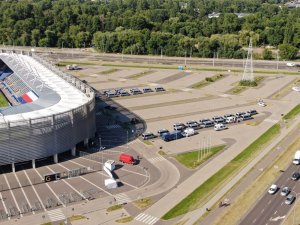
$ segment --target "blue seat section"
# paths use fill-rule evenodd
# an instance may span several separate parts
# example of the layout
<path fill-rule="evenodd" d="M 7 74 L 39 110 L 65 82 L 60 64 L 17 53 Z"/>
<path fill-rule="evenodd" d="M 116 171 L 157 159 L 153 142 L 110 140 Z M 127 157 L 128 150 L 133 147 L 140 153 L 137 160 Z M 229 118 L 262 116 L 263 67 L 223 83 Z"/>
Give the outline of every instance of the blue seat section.
<path fill-rule="evenodd" d="M 22 97 L 18 97 L 17 100 L 18 101 L 22 103 L 20 104 L 26 104 L 26 102 Z"/>
<path fill-rule="evenodd" d="M 2 74 L 0 70 L 0 80 L 4 80 L 4 78 L 5 78 L 13 73 L 13 72 L 10 68 L 6 66 L 6 67 L 2 72 Z"/>

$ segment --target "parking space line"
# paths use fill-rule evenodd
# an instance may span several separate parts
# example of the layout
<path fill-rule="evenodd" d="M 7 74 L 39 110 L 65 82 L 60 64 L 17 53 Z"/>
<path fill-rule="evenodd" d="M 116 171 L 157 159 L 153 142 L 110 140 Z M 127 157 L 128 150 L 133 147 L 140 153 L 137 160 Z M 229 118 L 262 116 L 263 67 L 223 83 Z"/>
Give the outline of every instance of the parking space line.
<path fill-rule="evenodd" d="M 6 214 L 8 215 L 8 211 L 4 202 L 3 197 L 1 192 L 0 191 L 0 195 L 1 201 L 2 203 Z M 10 217 L 8 217 L 8 220 L 10 220 Z"/>
<path fill-rule="evenodd" d="M 32 209 L 32 207 L 30 203 L 24 190 L 15 172 L 12 174 L 14 174 L 17 181 L 24 196 L 27 202 L 31 209 Z M 36 214 L 34 213 L 36 212 L 32 211 L 33 214 Z"/>
<path fill-rule="evenodd" d="M 20 216 L 23 217 L 23 214 L 22 214 L 18 204 L 16 200 L 15 196 L 12 190 L 11 189 L 10 185 L 5 174 L 3 172 L 3 177 L 4 177 L 7 184 L 10 192 L 13 198 L 14 202 L 15 203 L 17 208 L 20 213 Z"/>
<path fill-rule="evenodd" d="M 64 208 L 65 207 L 67 206 L 62 202 L 58 196 L 49 185 L 50 184 L 46 183 L 45 184 L 57 199 L 61 204 Z M 39 173 L 37 169 L 34 168 L 35 172 L 39 175 L 42 180 L 44 180 L 40 173 Z"/>
<path fill-rule="evenodd" d="M 119 179 L 121 182 L 136 189 L 140 188 L 138 187 L 137 187 L 128 183 L 123 181 L 120 179 Z M 76 164 L 80 166 L 86 167 L 85 166 L 79 163 L 75 162 L 71 160 L 69 162 Z M 104 176 L 109 177 L 108 175 L 99 171 L 97 173 Z"/>
<path fill-rule="evenodd" d="M 275 211 L 274 215 L 278 214 L 277 213 L 277 211 Z"/>
<path fill-rule="evenodd" d="M 85 200 L 89 201 L 84 195 L 77 190 L 70 184 L 64 179 L 61 180 L 66 184 L 78 194 Z M 47 168 L 54 173 L 56 172 L 53 170 L 48 166 L 45 167 Z M 67 167 L 62 166 L 62 167 L 66 168 Z M 59 163 L 58 165 L 60 165 Z"/>
<path fill-rule="evenodd" d="M 36 195 L 41 204 L 44 211 L 46 211 L 46 208 L 45 208 L 43 203 L 34 186 L 29 178 L 28 173 L 27 175 L 26 170 L 23 170 L 24 173 L 28 180 Z"/>

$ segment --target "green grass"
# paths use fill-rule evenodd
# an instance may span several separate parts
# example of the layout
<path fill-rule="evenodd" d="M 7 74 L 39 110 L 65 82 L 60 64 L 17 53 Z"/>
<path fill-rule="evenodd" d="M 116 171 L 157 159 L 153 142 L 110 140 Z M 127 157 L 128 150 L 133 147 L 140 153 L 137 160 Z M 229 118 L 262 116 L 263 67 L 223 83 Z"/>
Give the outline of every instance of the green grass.
<path fill-rule="evenodd" d="M 220 74 L 216 74 L 218 75 L 215 75 L 211 77 L 206 77 L 205 80 L 203 80 L 191 86 L 192 88 L 199 89 L 216 81 L 220 79 L 224 78 L 224 75 Z"/>
<path fill-rule="evenodd" d="M 143 143 L 147 145 L 153 145 L 151 141 L 147 140 L 143 140 Z"/>
<path fill-rule="evenodd" d="M 148 70 L 146 71 L 145 71 L 135 74 L 129 76 L 126 78 L 133 79 L 137 79 L 146 75 L 150 74 L 154 72 L 153 70 Z"/>
<path fill-rule="evenodd" d="M 246 165 L 247 161 L 254 157 L 255 153 L 259 151 L 277 135 L 279 134 L 280 130 L 280 124 L 275 124 L 270 128 L 262 135 L 258 138 L 226 165 L 217 172 L 191 193 L 184 199 L 164 215 L 162 218 L 166 220 L 171 219 L 184 214 L 199 207 L 206 201 L 231 177 L 239 170 Z"/>
<path fill-rule="evenodd" d="M 119 71 L 119 69 L 113 68 L 100 72 L 100 74 L 105 75 L 106 75 Z"/>
<path fill-rule="evenodd" d="M 293 108 L 290 112 L 283 116 L 283 119 L 288 120 L 288 119 L 292 119 L 297 116 L 300 112 L 300 104 L 299 104 Z"/>
<path fill-rule="evenodd" d="M 222 146 L 216 146 L 210 149 L 210 150 L 203 158 L 198 160 L 198 156 L 199 158 L 201 156 L 200 151 L 204 151 L 204 149 L 197 150 L 189 152 L 178 154 L 175 157 L 175 159 L 186 167 L 192 169 L 198 168 L 197 167 L 208 159 L 210 158 L 220 151 L 224 149 L 225 145 L 220 145 Z"/>
<path fill-rule="evenodd" d="M 228 91 L 228 93 L 233 94 L 238 94 L 246 90 L 248 88 L 245 86 L 238 86 L 240 85 L 236 86 Z"/>
<path fill-rule="evenodd" d="M 60 67 L 69 65 L 73 64 L 82 65 L 96 65 L 96 62 L 92 62 L 88 61 L 87 62 L 81 61 L 61 61 L 57 63 L 56 66 Z"/>
<path fill-rule="evenodd" d="M 129 216 L 130 217 L 127 217 L 116 220 L 117 223 L 127 223 L 133 220 L 133 217 Z"/>
<path fill-rule="evenodd" d="M 42 225 L 52 225 L 52 222 L 49 222 L 41 224 Z"/>
<path fill-rule="evenodd" d="M 112 206 L 108 208 L 107 207 L 107 212 L 109 212 L 121 209 L 123 208 L 122 205 L 115 205 L 113 206 Z"/>
<path fill-rule="evenodd" d="M 5 107 L 9 105 L 8 102 L 2 93 L 1 91 L 0 94 L 0 107 Z"/>
<path fill-rule="evenodd" d="M 228 93 L 233 94 L 238 94 L 244 91 L 249 87 L 253 87 L 257 86 L 262 82 L 265 77 L 261 76 L 257 76 L 253 79 L 256 79 L 252 82 L 246 81 L 242 81 L 238 82 L 236 86 L 229 90 Z"/>
<path fill-rule="evenodd" d="M 74 215 L 68 218 L 69 223 L 70 222 L 77 221 L 79 220 L 86 219 L 86 217 L 81 215 Z"/>

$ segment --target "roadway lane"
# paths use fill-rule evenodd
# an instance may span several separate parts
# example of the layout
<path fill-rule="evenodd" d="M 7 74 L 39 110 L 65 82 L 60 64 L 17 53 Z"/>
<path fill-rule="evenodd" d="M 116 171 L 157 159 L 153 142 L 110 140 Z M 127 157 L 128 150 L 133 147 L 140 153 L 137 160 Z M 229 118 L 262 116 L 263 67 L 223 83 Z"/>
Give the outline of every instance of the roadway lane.
<path fill-rule="evenodd" d="M 293 192 L 291 192 L 295 197 L 297 193 L 300 193 L 300 186 L 299 181 L 293 181 L 290 176 L 296 171 L 300 172 L 299 166 L 291 164 L 287 169 L 278 179 L 275 183 L 277 185 L 281 188 L 273 195 L 268 194 L 266 189 L 265 193 L 262 197 L 255 205 L 242 221 L 239 225 L 248 225 L 252 224 L 259 225 L 278 225 L 282 223 L 283 219 L 287 216 L 288 212 L 292 209 L 293 205 L 295 202 L 291 205 L 286 205 L 284 202 L 286 197 L 279 195 L 283 187 L 287 186 L 291 188 Z"/>

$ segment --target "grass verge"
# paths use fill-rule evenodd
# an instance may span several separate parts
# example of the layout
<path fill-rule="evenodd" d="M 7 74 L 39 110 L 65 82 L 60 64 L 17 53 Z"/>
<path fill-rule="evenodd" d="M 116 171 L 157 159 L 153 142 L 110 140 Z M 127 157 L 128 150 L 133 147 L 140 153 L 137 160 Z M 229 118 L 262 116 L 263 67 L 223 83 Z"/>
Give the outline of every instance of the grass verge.
<path fill-rule="evenodd" d="M 241 82 L 241 81 L 237 83 L 238 84 L 227 92 L 230 94 L 238 94 L 246 90 L 247 88 L 257 86 L 263 81 L 264 77 L 262 76 L 256 76 L 254 82 L 247 83 L 247 81 L 245 82 Z M 253 84 L 255 83 L 255 85 L 251 85 Z"/>
<path fill-rule="evenodd" d="M 100 74 L 104 75 L 108 75 L 115 72 L 119 71 L 119 69 L 113 68 L 106 70 L 100 72 Z"/>
<path fill-rule="evenodd" d="M 137 79 L 146 75 L 150 74 L 154 72 L 153 70 L 148 70 L 146 71 L 145 71 L 135 74 L 129 76 L 126 78 L 133 79 Z"/>
<path fill-rule="evenodd" d="M 143 198 L 141 199 L 140 199 L 136 201 L 132 202 L 134 206 L 135 206 L 140 209 L 144 209 L 148 207 L 152 204 L 151 198 Z"/>
<path fill-rule="evenodd" d="M 229 208 L 221 215 L 218 218 L 212 225 L 231 224 L 237 224 L 244 215 L 246 213 L 250 210 L 258 199 L 265 191 L 268 186 L 278 177 L 279 173 L 279 169 L 274 168 L 285 168 L 291 163 L 291 159 L 295 152 L 300 146 L 300 139 L 298 139 L 294 142 L 288 146 L 287 150 L 282 153 L 275 159 L 273 163 L 266 168 L 262 173 L 248 188 L 244 190 L 242 194 L 231 204 L 230 209 Z M 286 222 L 285 225 L 294 224 L 290 222 Z M 300 214 L 298 214 L 298 222 L 300 222 Z M 229 210 L 234 208 L 238 208 L 240 210 Z M 290 221 L 288 217 L 287 221 Z"/>
<path fill-rule="evenodd" d="M 81 61 L 61 61 L 57 63 L 56 66 L 60 67 L 69 65 L 73 64 L 82 65 L 94 65 L 98 64 L 96 62 L 92 62 L 88 61 L 87 62 Z"/>
<path fill-rule="evenodd" d="M 133 220 L 133 217 L 129 216 L 130 217 L 127 217 L 116 220 L 117 223 L 125 223 L 129 222 Z"/>
<path fill-rule="evenodd" d="M 52 225 L 52 222 L 49 222 L 41 224 L 42 225 Z"/>
<path fill-rule="evenodd" d="M 107 212 L 109 212 L 121 209 L 123 208 L 122 205 L 114 205 L 106 209 Z"/>
<path fill-rule="evenodd" d="M 297 116 L 300 112 L 300 104 L 299 104 L 296 106 L 289 112 L 285 115 L 284 114 L 283 119 L 287 120 L 292 119 Z"/>
<path fill-rule="evenodd" d="M 220 79 L 224 78 L 224 75 L 220 74 L 216 74 L 218 75 L 215 75 L 211 77 L 207 77 L 203 80 L 191 86 L 191 88 L 199 89 L 210 84 L 211 83 L 212 83 Z"/>
<path fill-rule="evenodd" d="M 280 124 L 275 124 L 270 128 L 263 134 L 253 142 L 237 156 L 197 188 L 179 203 L 164 215 L 162 218 L 166 220 L 171 219 L 184 214 L 199 207 L 213 195 L 217 190 L 221 188 L 226 181 L 238 171 L 245 166 L 247 161 L 254 157 L 260 150 L 276 136 L 280 133 Z"/>
<path fill-rule="evenodd" d="M 143 143 L 147 145 L 154 145 L 150 142 L 152 141 L 147 140 L 143 140 Z"/>
<path fill-rule="evenodd" d="M 70 222 L 77 221 L 79 220 L 86 219 L 86 217 L 81 215 L 74 215 L 68 218 L 69 223 Z"/>
<path fill-rule="evenodd" d="M 0 92 L 0 107 L 5 107 L 9 105 L 7 100 L 4 96 L 2 92 Z"/>
<path fill-rule="evenodd" d="M 222 146 L 216 146 L 210 149 L 208 153 L 203 157 L 200 160 L 200 156 L 204 155 L 204 153 L 205 149 L 201 149 L 183 153 L 175 155 L 174 158 L 180 163 L 186 167 L 191 169 L 195 169 L 196 168 L 208 159 L 210 158 L 220 151 L 224 149 L 225 145 L 220 145 Z M 198 159 L 199 157 L 199 161 Z"/>

